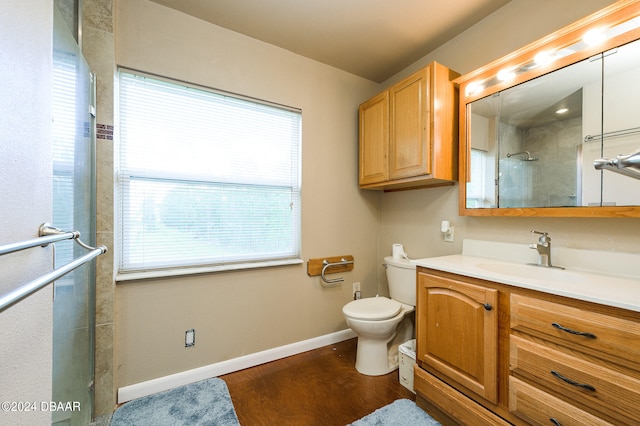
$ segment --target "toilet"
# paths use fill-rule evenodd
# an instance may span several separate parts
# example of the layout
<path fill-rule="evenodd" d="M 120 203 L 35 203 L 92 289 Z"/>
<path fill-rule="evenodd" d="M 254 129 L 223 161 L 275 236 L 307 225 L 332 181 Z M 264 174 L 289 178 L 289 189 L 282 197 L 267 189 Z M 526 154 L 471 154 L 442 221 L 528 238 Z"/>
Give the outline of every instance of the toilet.
<path fill-rule="evenodd" d="M 413 338 L 414 330 L 414 314 L 416 302 L 416 264 L 404 259 L 396 259 L 389 256 L 384 258 L 389 289 L 390 298 L 379 296 L 360 299 L 348 303 L 342 308 L 347 324 L 357 335 L 356 370 L 363 374 L 373 376 L 383 375 L 391 372 L 398 368 L 398 346 Z"/>

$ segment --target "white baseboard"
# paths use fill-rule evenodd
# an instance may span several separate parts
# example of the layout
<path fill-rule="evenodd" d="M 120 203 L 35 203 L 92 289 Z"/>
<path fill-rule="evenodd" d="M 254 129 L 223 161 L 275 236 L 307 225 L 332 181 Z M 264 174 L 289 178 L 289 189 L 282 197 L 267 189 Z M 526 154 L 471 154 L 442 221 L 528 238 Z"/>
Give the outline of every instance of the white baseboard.
<path fill-rule="evenodd" d="M 123 387 L 118 389 L 118 403 L 123 403 L 138 398 L 210 378 L 230 373 L 315 349 L 336 343 L 356 337 L 355 333 L 350 328 L 341 331 L 267 350 L 194 369 Z"/>

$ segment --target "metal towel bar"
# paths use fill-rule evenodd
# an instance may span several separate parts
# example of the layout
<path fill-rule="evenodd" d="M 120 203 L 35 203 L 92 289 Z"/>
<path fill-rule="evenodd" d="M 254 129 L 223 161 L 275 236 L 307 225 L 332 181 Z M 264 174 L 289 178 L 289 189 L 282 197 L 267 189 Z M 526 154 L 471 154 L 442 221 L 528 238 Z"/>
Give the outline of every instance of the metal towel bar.
<path fill-rule="evenodd" d="M 67 264 L 31 281 L 16 289 L 7 293 L 0 298 L 0 312 L 11 306 L 45 286 L 70 272 L 96 257 L 107 252 L 107 246 L 92 247 L 84 243 L 79 239 L 80 235 L 79 231 L 66 232 L 51 226 L 47 222 L 41 225 L 39 232 L 40 237 L 38 238 L 18 243 L 0 246 L 0 255 L 10 253 L 29 248 L 40 246 L 46 246 L 52 243 L 68 239 L 73 239 L 82 247 L 91 251 Z"/>
<path fill-rule="evenodd" d="M 615 158 L 611 159 L 603 158 L 594 160 L 594 166 L 596 170 L 607 170 L 640 180 L 640 152 L 635 152 L 627 155 L 619 155 Z"/>
<path fill-rule="evenodd" d="M 34 239 L 27 240 L 22 242 L 9 244 L 0 246 L 0 255 L 7 254 L 39 246 L 46 246 L 52 243 L 69 239 L 78 239 L 80 235 L 79 231 L 65 232 L 51 226 L 47 223 L 43 223 L 39 229 L 39 237 Z"/>
<path fill-rule="evenodd" d="M 594 135 L 588 135 L 584 137 L 584 142 L 589 142 L 598 140 L 602 138 L 624 136 L 633 134 L 640 133 L 640 127 L 632 128 L 614 131 L 606 132 L 602 134 Z"/>
<path fill-rule="evenodd" d="M 333 279 L 327 279 L 325 276 L 326 269 L 332 267 L 352 264 L 355 262 L 352 260 L 347 260 L 343 258 L 339 262 L 331 263 L 325 259 L 322 263 L 321 279 L 322 279 L 324 283 L 331 284 L 335 284 L 339 282 L 343 282 L 344 278 L 341 277 Z"/>

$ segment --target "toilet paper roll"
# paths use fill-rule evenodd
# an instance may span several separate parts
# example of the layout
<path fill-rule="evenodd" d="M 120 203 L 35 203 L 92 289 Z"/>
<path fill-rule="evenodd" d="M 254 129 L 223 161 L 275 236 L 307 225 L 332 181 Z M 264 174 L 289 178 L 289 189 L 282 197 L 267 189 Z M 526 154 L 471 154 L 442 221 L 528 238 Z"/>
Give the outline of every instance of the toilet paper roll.
<path fill-rule="evenodd" d="M 396 243 L 392 245 L 392 255 L 393 259 L 402 259 L 407 255 L 404 251 L 403 245 Z"/>

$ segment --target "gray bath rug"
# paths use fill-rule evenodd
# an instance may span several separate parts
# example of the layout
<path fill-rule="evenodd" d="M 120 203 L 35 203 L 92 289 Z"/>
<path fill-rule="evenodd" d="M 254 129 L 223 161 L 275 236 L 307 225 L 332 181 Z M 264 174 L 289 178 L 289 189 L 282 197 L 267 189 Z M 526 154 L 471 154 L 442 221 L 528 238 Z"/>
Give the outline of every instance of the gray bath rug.
<path fill-rule="evenodd" d="M 111 419 L 111 426 L 173 426 L 186 425 L 235 426 L 240 425 L 225 382 L 217 378 L 212 378 L 130 401 L 116 410 Z"/>
<path fill-rule="evenodd" d="M 388 405 L 381 408 L 353 423 L 351 426 L 439 426 L 441 424 L 435 420 L 413 402 L 413 401 L 406 399 L 399 399 Z"/>

